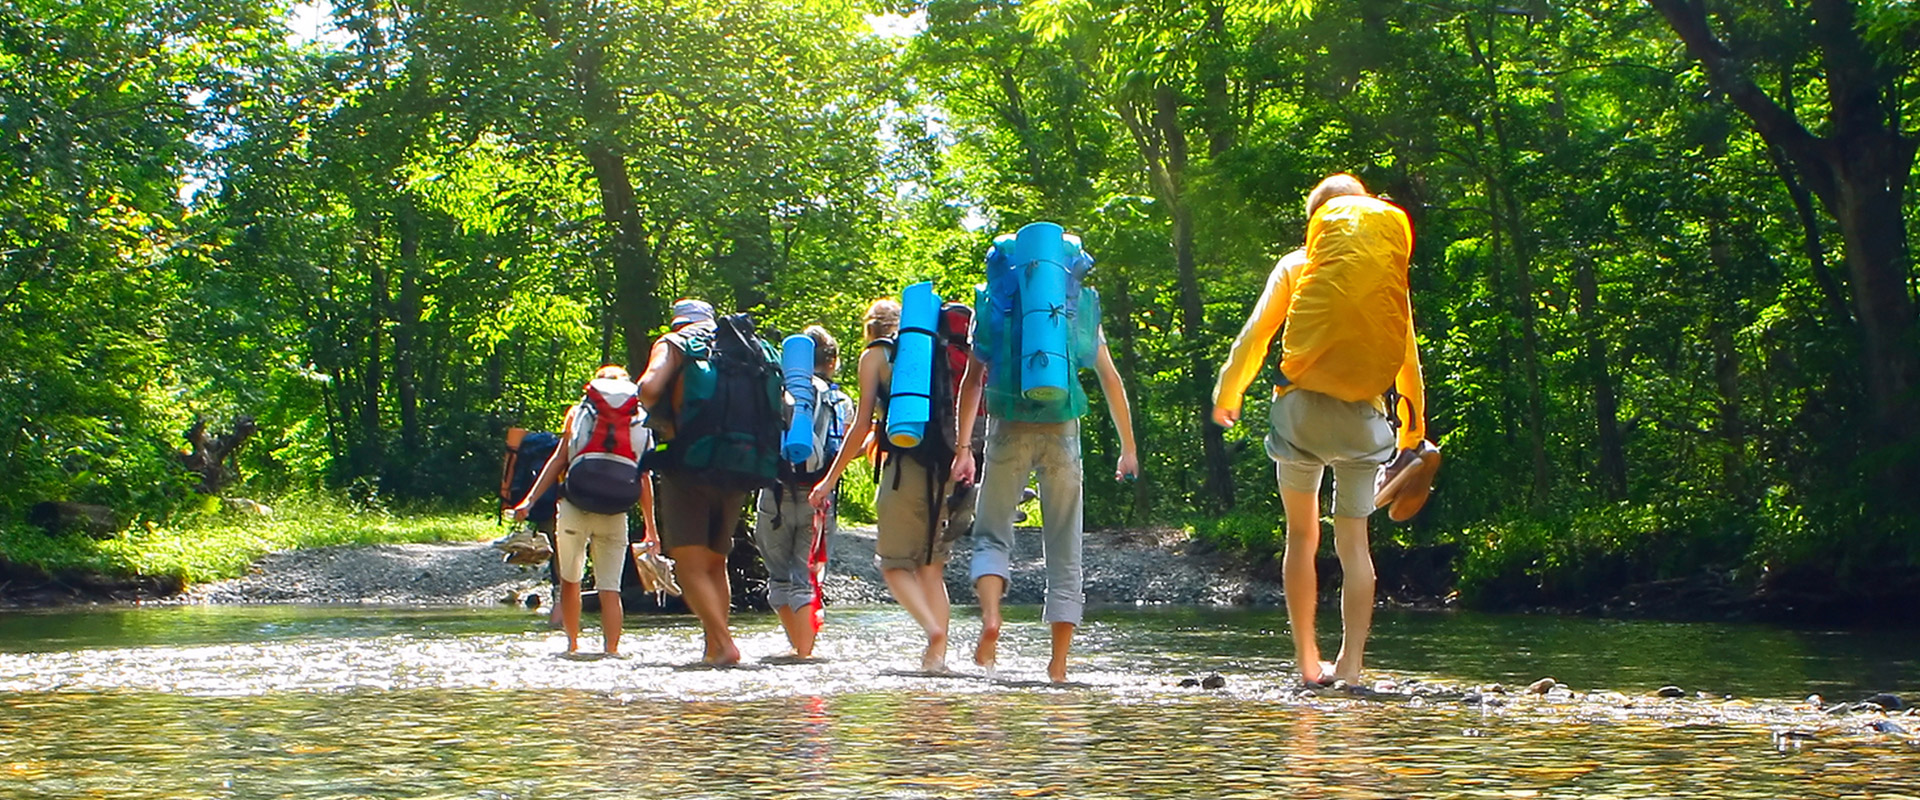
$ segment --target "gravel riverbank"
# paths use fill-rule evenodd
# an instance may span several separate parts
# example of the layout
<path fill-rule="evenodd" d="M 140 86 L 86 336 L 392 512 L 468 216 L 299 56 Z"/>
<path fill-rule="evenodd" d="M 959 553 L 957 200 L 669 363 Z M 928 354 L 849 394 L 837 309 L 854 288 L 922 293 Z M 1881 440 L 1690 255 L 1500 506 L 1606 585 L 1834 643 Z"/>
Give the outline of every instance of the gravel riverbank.
<path fill-rule="evenodd" d="M 248 576 L 192 588 L 180 598 L 193 603 L 293 603 L 489 604 L 546 592 L 545 568 L 508 565 L 483 542 L 321 548 L 278 552 L 262 558 Z M 1084 552 L 1087 597 L 1093 603 L 1268 604 L 1281 602 L 1279 585 L 1249 577 L 1247 568 L 1218 553 L 1191 553 L 1185 535 L 1175 529 L 1089 532 Z M 876 531 L 870 527 L 852 527 L 838 531 L 833 541 L 826 589 L 831 603 L 882 603 L 891 601 L 873 558 Z M 1034 605 L 1044 599 L 1044 566 L 1037 529 L 1022 529 L 1017 536 L 1008 602 Z M 973 597 L 967 571 L 971 546 L 965 541 L 958 544 L 946 573 L 955 601 L 966 603 Z"/>

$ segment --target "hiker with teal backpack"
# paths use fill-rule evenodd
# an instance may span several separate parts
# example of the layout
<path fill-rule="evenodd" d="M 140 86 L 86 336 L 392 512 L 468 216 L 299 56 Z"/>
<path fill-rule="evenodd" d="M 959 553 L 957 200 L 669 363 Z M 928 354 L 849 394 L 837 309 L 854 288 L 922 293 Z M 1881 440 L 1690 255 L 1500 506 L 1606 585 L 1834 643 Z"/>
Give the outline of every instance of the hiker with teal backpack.
<path fill-rule="evenodd" d="M 976 288 L 977 323 L 974 350 L 960 392 L 959 429 L 971 431 L 983 394 L 990 419 L 983 464 L 976 465 L 970 448 L 958 448 L 951 472 L 956 482 L 971 482 L 979 470 L 971 574 L 981 607 L 982 628 L 974 656 L 976 664 L 994 669 L 1013 544 L 1013 515 L 1030 477 L 1038 475 L 1047 581 L 1043 620 L 1050 625 L 1051 645 L 1047 676 L 1056 683 L 1065 681 L 1070 644 L 1084 613 L 1082 553 L 1083 483 L 1079 421 L 1089 406 L 1077 376 L 1081 369 L 1094 368 L 1120 440 L 1115 479 L 1133 480 L 1139 469 L 1127 395 L 1103 336 L 1098 293 L 1081 281 L 1094 262 L 1079 241 L 1054 224 L 1041 222 L 997 238 L 986 256 L 987 282 Z"/>
<path fill-rule="evenodd" d="M 946 534 L 948 498 L 955 486 L 949 475 L 957 435 L 955 386 L 970 352 L 971 309 L 959 304 L 941 304 L 928 283 L 911 285 L 903 295 L 912 305 L 904 318 L 902 304 L 891 299 L 876 300 L 868 309 L 864 324 L 866 343 L 859 362 L 859 398 L 846 441 L 863 443 L 871 432 L 878 448 L 875 505 L 878 535 L 875 558 L 895 599 L 922 628 L 928 641 L 919 665 L 922 672 L 945 673 L 950 607 L 944 574 L 953 541 Z M 810 497 L 814 507 L 824 509 L 858 448 L 843 447 Z"/>
<path fill-rule="evenodd" d="M 760 491 L 753 535 L 768 572 L 768 601 L 780 620 L 792 648 L 791 658 L 811 659 L 816 638 L 824 620 L 817 575 L 812 567 L 815 553 L 824 554 L 824 539 L 829 533 L 830 508 L 814 509 L 808 498 L 835 458 L 844 429 L 844 395 L 836 399 L 831 377 L 839 366 L 838 344 L 824 328 L 809 325 L 802 333 L 787 338 L 782 349 L 787 437 L 783 442 L 778 485 Z"/>
<path fill-rule="evenodd" d="M 1288 535 L 1283 565 L 1286 604 L 1300 679 L 1315 688 L 1360 680 L 1372 614 L 1375 576 L 1368 548 L 1368 515 L 1383 505 L 1398 522 L 1411 518 L 1424 503 L 1441 455 L 1424 437 L 1424 392 L 1407 285 L 1413 233 L 1404 211 L 1368 193 L 1356 178 L 1340 173 L 1326 178 L 1307 196 L 1307 245 L 1284 256 L 1272 271 L 1263 292 L 1235 342 L 1213 390 L 1213 422 L 1229 428 L 1240 419 L 1243 394 L 1261 368 L 1277 333 L 1281 347 L 1265 449 L 1275 464 Z M 1333 530 L 1341 571 L 1342 645 L 1333 664 L 1322 662 L 1315 635 L 1318 578 L 1315 562 L 1321 535 L 1319 488 L 1328 468 L 1334 473 Z"/>
<path fill-rule="evenodd" d="M 557 604 L 567 639 L 567 654 L 577 653 L 581 621 L 581 585 L 590 553 L 601 610 L 604 654 L 617 657 L 622 630 L 621 583 L 629 551 L 627 512 L 639 504 L 646 522 L 646 542 L 654 541 L 651 488 L 640 463 L 653 447 L 636 386 L 622 367 L 602 367 L 585 387 L 582 400 L 568 411 L 562 435 L 522 500 L 509 511 L 515 521 L 524 521 L 548 489 L 558 483 L 561 497 L 556 504 L 554 563 L 560 586 Z"/>
<path fill-rule="evenodd" d="M 756 335 L 752 320 L 742 313 L 716 318 L 711 304 L 685 298 L 675 303 L 670 331 L 655 342 L 639 384 L 640 401 L 649 410 L 649 422 L 664 444 L 659 455 L 657 512 L 664 548 L 674 561 L 685 601 L 701 622 L 704 636 L 703 663 L 722 667 L 737 664 L 742 657 L 727 626 L 732 599 L 727 568 L 734 533 L 751 493 L 776 484 L 780 443 L 781 369 L 773 350 Z"/>

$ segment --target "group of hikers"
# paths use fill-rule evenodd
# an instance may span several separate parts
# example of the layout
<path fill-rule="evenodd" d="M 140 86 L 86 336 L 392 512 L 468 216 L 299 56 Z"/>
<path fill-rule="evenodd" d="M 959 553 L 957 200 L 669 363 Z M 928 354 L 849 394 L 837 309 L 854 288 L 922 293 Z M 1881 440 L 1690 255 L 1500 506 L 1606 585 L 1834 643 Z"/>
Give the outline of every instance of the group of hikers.
<path fill-rule="evenodd" d="M 1098 292 L 1084 280 L 1094 261 L 1079 239 L 1052 223 L 1036 222 L 993 240 L 971 305 L 942 301 L 925 282 L 867 307 L 855 402 L 833 381 L 841 365 L 839 344 L 817 325 L 772 346 L 744 314 L 719 315 L 703 300 L 681 299 L 637 380 L 620 366 L 601 366 L 568 416 L 551 454 L 510 514 L 524 520 L 542 496 L 559 486 L 552 536 L 560 619 L 571 653 L 577 650 L 586 560 L 594 563 L 606 654 L 618 654 L 623 566 L 636 555 L 655 581 L 662 550 L 704 635 L 703 662 L 722 668 L 742 660 L 729 628 L 728 555 L 744 508 L 757 491 L 754 539 L 769 573 L 768 594 L 797 659 L 811 659 L 822 622 L 820 583 L 840 479 L 859 456 L 874 462 L 877 562 L 894 597 L 925 633 L 920 670 L 945 673 L 951 610 L 944 571 L 955 541 L 972 535 L 970 576 L 982 617 L 971 660 L 991 672 L 996 662 L 1019 505 L 1037 480 L 1046 589 L 1042 618 L 1052 637 L 1048 678 L 1066 681 L 1071 643 L 1084 614 L 1081 419 L 1090 405 L 1077 373 L 1093 369 L 1120 441 L 1114 479 L 1136 480 L 1139 464 L 1126 388 L 1105 343 Z M 1424 396 L 1407 287 L 1412 232 L 1404 212 L 1341 173 L 1324 179 L 1307 197 L 1307 241 L 1275 266 L 1213 389 L 1212 421 L 1227 428 L 1239 421 L 1242 398 L 1277 339 L 1280 353 L 1265 451 L 1275 463 L 1288 532 L 1282 571 L 1300 679 L 1315 686 L 1359 680 L 1374 599 L 1367 518 L 1383 506 L 1396 521 L 1411 518 L 1424 502 L 1441 457 L 1424 433 Z M 1342 573 L 1343 644 L 1333 662 L 1322 662 L 1314 633 L 1322 476 L 1334 470 L 1333 530 Z M 639 509 L 643 538 L 629 550 L 627 514 Z"/>

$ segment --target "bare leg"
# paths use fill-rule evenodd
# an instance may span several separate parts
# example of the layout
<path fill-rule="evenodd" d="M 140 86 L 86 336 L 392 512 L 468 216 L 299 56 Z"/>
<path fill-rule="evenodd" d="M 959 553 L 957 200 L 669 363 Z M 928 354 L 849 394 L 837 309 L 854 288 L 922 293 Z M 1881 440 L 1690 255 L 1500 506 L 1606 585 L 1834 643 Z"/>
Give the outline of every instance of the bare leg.
<path fill-rule="evenodd" d="M 568 643 L 566 653 L 573 653 L 577 651 L 582 615 L 581 584 L 577 582 L 560 581 L 560 586 L 558 607 L 560 615 L 561 626 L 566 634 Z"/>
<path fill-rule="evenodd" d="M 1314 560 L 1318 549 L 1320 536 L 1317 492 L 1298 491 L 1281 488 L 1281 493 L 1287 533 L 1287 544 L 1283 559 L 1283 583 L 1288 615 L 1296 656 L 1296 667 L 1306 681 L 1318 682 L 1327 677 L 1320 673 L 1320 658 L 1315 635 L 1315 619 L 1317 600 L 1317 572 Z"/>
<path fill-rule="evenodd" d="M 604 652 L 608 655 L 619 655 L 618 649 L 622 631 L 623 617 L 622 598 L 619 591 L 599 590 Z"/>
<path fill-rule="evenodd" d="M 1342 568 L 1343 577 L 1341 595 L 1343 636 L 1341 649 L 1335 663 L 1334 676 L 1344 681 L 1357 682 L 1362 672 L 1364 652 L 1370 629 L 1375 589 L 1375 574 L 1370 556 L 1366 518 L 1334 516 L 1335 546 Z"/>
<path fill-rule="evenodd" d="M 806 659 L 812 656 L 817 633 L 813 627 L 811 609 L 807 607 L 796 609 L 782 605 L 775 610 L 796 657 Z"/>
<path fill-rule="evenodd" d="M 997 659 L 997 642 L 1002 628 L 1001 602 L 1006 586 L 1006 579 L 996 575 L 984 575 L 975 582 L 975 589 L 981 610 L 982 628 L 973 658 L 977 665 L 991 669 L 995 666 Z"/>
<path fill-rule="evenodd" d="M 674 548 L 669 555 L 675 560 L 682 585 L 684 599 L 701 623 L 705 640 L 703 661 L 718 666 L 738 663 L 740 656 L 727 627 L 731 598 L 727 584 L 725 557 L 702 545 L 687 545 Z"/>
<path fill-rule="evenodd" d="M 929 671 L 946 672 L 947 631 L 950 627 L 950 602 L 945 579 L 945 560 L 940 563 L 922 566 L 919 572 L 919 583 L 928 605 L 940 623 L 941 633 L 937 638 L 929 634 L 929 644 L 923 659 L 923 668 Z"/>
<path fill-rule="evenodd" d="M 948 608 L 946 604 L 943 577 L 939 586 L 938 598 L 933 597 L 933 588 L 926 584 L 927 569 L 890 568 L 883 570 L 883 575 L 896 600 L 922 628 L 929 641 L 920 666 L 926 671 L 941 671 L 945 669 L 945 652 L 948 629 Z M 934 568 L 942 569 L 944 564 Z"/>
<path fill-rule="evenodd" d="M 1049 679 L 1055 683 L 1061 683 L 1066 681 L 1068 655 L 1077 625 L 1067 622 L 1054 622 L 1051 626 L 1051 656 L 1048 668 Z"/>

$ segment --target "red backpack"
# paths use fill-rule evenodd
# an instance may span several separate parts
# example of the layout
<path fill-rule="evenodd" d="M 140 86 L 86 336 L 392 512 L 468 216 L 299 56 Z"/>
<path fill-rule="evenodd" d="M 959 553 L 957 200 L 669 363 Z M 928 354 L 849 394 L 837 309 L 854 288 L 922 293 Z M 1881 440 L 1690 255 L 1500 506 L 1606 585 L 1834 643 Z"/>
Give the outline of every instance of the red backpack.
<path fill-rule="evenodd" d="M 601 514 L 618 514 L 627 512 L 638 502 L 640 491 L 639 459 L 652 449 L 651 431 L 644 425 L 646 417 L 638 402 L 638 386 L 631 381 L 614 378 L 598 378 L 588 383 L 582 400 L 573 412 L 569 434 L 569 463 L 562 489 L 565 498 L 583 511 Z"/>

